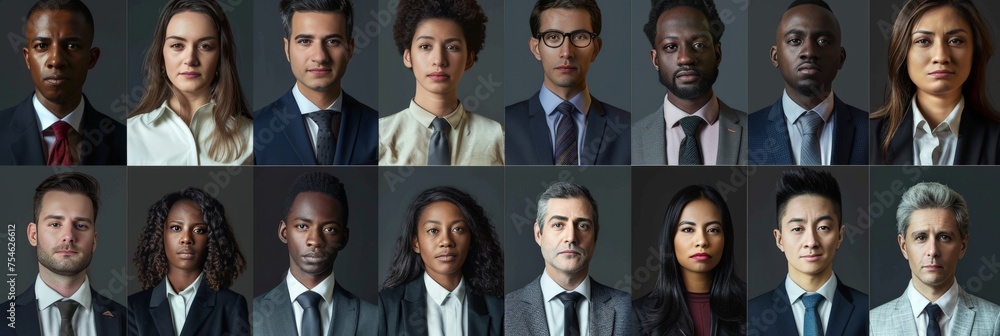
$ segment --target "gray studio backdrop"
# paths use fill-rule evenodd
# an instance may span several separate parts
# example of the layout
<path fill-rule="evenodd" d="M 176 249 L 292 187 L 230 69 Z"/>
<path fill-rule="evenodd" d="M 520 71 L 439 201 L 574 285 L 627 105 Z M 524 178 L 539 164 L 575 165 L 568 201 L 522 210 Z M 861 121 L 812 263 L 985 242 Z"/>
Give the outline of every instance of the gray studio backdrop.
<path fill-rule="evenodd" d="M 35 247 L 31 246 L 27 237 L 27 224 L 33 221 L 33 196 L 36 188 L 43 180 L 57 173 L 75 171 L 91 175 L 97 179 L 101 188 L 101 201 L 96 220 L 97 240 L 97 248 L 87 272 L 91 287 L 103 295 L 124 305 L 127 301 L 125 265 L 125 216 L 126 190 L 125 167 L 92 167 L 54 168 L 42 167 L 0 167 L 0 186 L 4 191 L 0 196 L 0 211 L 7 234 L 14 233 L 15 253 L 16 291 L 19 295 L 34 284 L 38 272 L 37 253 Z M 5 248 L 5 253 L 9 253 L 9 249 Z M 15 226 L 10 232 L 10 225 Z"/>
<path fill-rule="evenodd" d="M 93 69 L 89 70 L 83 91 L 95 109 L 123 123 L 128 112 L 125 104 L 126 85 L 125 72 L 125 44 L 120 39 L 121 33 L 125 31 L 126 23 L 125 0 L 84 0 L 94 19 L 95 30 L 93 46 L 101 50 L 99 58 Z M 0 72 L 5 80 L 0 81 L 0 109 L 13 106 L 28 98 L 35 89 L 25 62 L 22 50 L 26 45 L 25 24 L 28 11 L 36 1 L 4 1 L 0 13 L 0 31 L 4 34 L 7 45 L 0 52 Z"/>
<path fill-rule="evenodd" d="M 500 51 L 505 49 L 504 41 L 504 1 L 480 0 L 478 2 L 488 18 L 484 48 L 478 55 L 478 60 L 473 67 L 464 73 L 458 88 L 458 97 L 469 111 L 485 116 L 504 125 L 503 108 L 504 87 L 512 87 L 504 81 L 504 54 Z M 393 38 L 393 29 L 400 0 L 378 0 L 377 17 L 378 29 L 370 25 L 365 27 L 365 33 L 371 36 L 376 36 L 372 32 L 378 31 L 378 104 L 369 103 L 370 106 L 377 109 L 381 117 L 388 116 L 406 109 L 414 95 L 416 82 L 412 70 L 406 68 Z"/>
<path fill-rule="evenodd" d="M 966 292 L 994 303 L 1000 302 L 1000 291 L 997 286 L 1000 281 L 996 237 L 1000 236 L 1000 230 L 995 221 L 999 214 L 996 205 L 996 191 L 1000 186 L 1000 181 L 994 178 L 983 178 L 997 175 L 1000 171 L 997 167 L 871 167 L 871 251 L 870 259 L 872 292 L 870 297 L 872 309 L 902 295 L 911 278 L 908 261 L 904 258 L 898 244 L 895 216 L 902 194 L 916 183 L 925 182 L 938 182 L 948 186 L 963 196 L 968 204 L 970 223 L 970 236 L 965 257 L 959 261 L 956 274 L 957 282 Z"/>
<path fill-rule="evenodd" d="M 879 1 L 872 1 L 869 6 L 869 29 L 871 49 L 870 58 L 871 65 L 870 82 L 870 98 L 871 110 L 878 109 L 884 103 L 888 93 L 887 77 L 888 73 L 887 59 L 889 42 L 891 38 L 892 27 L 899 12 L 907 1 L 904 0 L 883 0 Z M 995 18 L 1000 17 L 1000 2 L 994 1 L 972 0 L 989 29 L 994 46 L 994 55 L 987 69 L 987 93 L 994 107 L 1000 105 L 1000 85 L 997 81 L 1000 76 L 1000 69 L 996 55 L 998 46 L 1000 46 L 1000 33 Z M 982 69 L 972 69 L 973 72 L 985 71 Z"/>
<path fill-rule="evenodd" d="M 135 265 L 133 261 L 141 230 L 145 226 L 149 207 L 166 195 L 190 187 L 200 188 L 216 198 L 224 206 L 226 215 L 246 262 L 246 269 L 234 282 L 230 289 L 247 298 L 248 305 L 252 305 L 252 284 L 254 267 L 253 212 L 247 209 L 253 206 L 253 173 L 250 167 L 129 167 L 128 172 L 128 205 L 127 252 L 129 279 L 129 295 L 143 290 L 138 280 Z"/>
<path fill-rule="evenodd" d="M 396 246 L 396 240 L 400 235 L 407 209 L 417 195 L 427 189 L 440 186 L 451 186 L 472 195 L 480 206 L 484 208 L 486 215 L 492 222 L 502 246 L 504 239 L 503 224 L 504 167 L 402 167 L 378 167 L 378 204 L 379 208 L 378 227 L 378 286 L 384 281 L 388 273 Z"/>
<path fill-rule="evenodd" d="M 750 100 L 750 113 L 770 106 L 781 98 L 784 82 L 779 70 L 772 65 L 770 58 L 770 48 L 776 44 L 776 33 L 783 14 L 792 0 L 754 0 L 748 37 L 750 44 L 748 57 L 749 61 L 748 72 L 752 81 L 748 82 L 748 89 Z M 841 43 L 846 52 L 847 57 L 833 84 L 833 91 L 836 97 L 848 104 L 867 111 L 869 75 L 869 35 L 868 28 L 858 22 L 866 22 L 868 15 L 867 9 L 868 1 L 859 0 L 827 1 L 841 26 Z"/>
<path fill-rule="evenodd" d="M 750 168 L 748 244 L 756 247 L 748 249 L 749 265 L 748 300 L 775 288 L 784 281 L 787 273 L 787 262 L 783 253 L 776 247 L 773 232 L 777 227 L 775 192 L 775 185 L 784 170 L 799 169 L 793 166 L 782 166 L 766 167 L 759 166 Z M 864 293 L 870 293 L 868 261 L 869 252 L 868 183 L 868 167 L 833 166 L 817 169 L 830 172 L 837 180 L 841 191 L 842 211 L 843 216 L 842 223 L 845 227 L 844 240 L 836 253 L 833 267 L 838 279 L 847 285 Z"/>
<path fill-rule="evenodd" d="M 749 11 L 749 0 L 717 0 L 715 3 L 725 30 L 721 40 L 722 57 L 717 80 L 713 87 L 715 96 L 731 107 L 748 113 L 747 98 L 747 86 L 748 82 L 747 71 L 747 35 Z M 631 94 L 633 122 L 657 111 L 662 104 L 666 89 L 658 80 L 658 74 L 652 64 L 650 57 L 651 45 L 642 30 L 647 21 L 652 6 L 648 0 L 633 0 L 631 8 L 631 22 L 627 33 L 631 40 L 631 46 L 627 60 L 631 62 Z"/>
<path fill-rule="evenodd" d="M 631 45 L 629 36 L 634 33 L 626 23 L 629 19 L 629 3 L 607 0 L 597 0 L 602 16 L 602 30 L 600 36 L 602 40 L 602 46 L 597 58 L 590 66 L 587 77 L 589 93 L 599 100 L 627 111 L 631 111 L 629 73 L 625 71 L 623 66 L 628 63 L 635 48 Z M 504 85 L 507 89 L 504 98 L 504 105 L 510 105 L 529 98 L 543 86 L 543 70 L 540 62 L 534 57 L 529 47 L 529 39 L 531 35 L 529 19 L 536 0 L 507 0 L 505 12 L 505 32 L 503 53 L 505 70 L 508 81 Z"/>
<path fill-rule="evenodd" d="M 631 292 L 630 285 L 631 207 L 630 180 L 631 172 L 629 167 L 506 167 L 506 210 L 504 218 L 505 232 L 505 294 L 525 286 L 543 273 L 545 263 L 534 237 L 533 228 L 537 212 L 537 202 L 541 194 L 555 182 L 572 182 L 588 188 L 598 204 L 600 230 L 589 271 L 591 278 L 602 284 L 627 292 Z"/>
<path fill-rule="evenodd" d="M 127 69 L 128 73 L 128 111 L 137 106 L 145 91 L 146 87 L 143 71 L 143 65 L 147 51 L 150 47 L 158 18 L 167 1 L 161 0 L 128 0 L 128 31 L 127 35 L 128 51 Z M 237 69 L 243 92 L 247 99 L 249 104 L 253 104 L 253 69 L 252 64 L 254 48 L 253 37 L 251 33 L 254 25 L 253 6 L 250 0 L 217 0 L 230 23 L 230 27 L 235 38 Z"/>
<path fill-rule="evenodd" d="M 255 261 L 254 281 L 254 296 L 258 296 L 272 289 L 284 280 L 289 268 L 288 246 L 279 240 L 278 229 L 285 207 L 288 192 L 297 177 L 304 173 L 318 171 L 333 174 L 345 185 L 349 212 L 347 226 L 350 230 L 350 237 L 347 245 L 338 255 L 334 268 L 336 282 L 359 297 L 370 302 L 377 302 L 377 255 L 378 243 L 377 239 L 378 229 L 377 189 L 371 187 L 376 184 L 377 170 L 373 167 L 336 167 L 314 168 L 280 167 L 254 167 L 254 207 L 253 214 L 256 221 L 254 228 L 254 247 L 259 252 Z"/>
<path fill-rule="evenodd" d="M 252 95 L 248 97 L 254 110 L 260 109 L 278 99 L 293 87 L 295 81 L 283 45 L 284 32 L 281 22 L 279 7 L 280 0 L 256 0 L 253 4 L 253 37 L 255 41 L 253 47 L 253 85 Z M 377 60 L 378 50 L 377 38 L 380 31 L 378 9 L 374 1 L 353 0 L 352 2 L 354 11 L 352 36 L 355 40 L 355 50 L 342 81 L 343 90 L 361 102 L 373 108 L 377 106 L 378 100 L 377 74 L 378 68 Z"/>
<path fill-rule="evenodd" d="M 683 188 L 692 185 L 708 185 L 714 187 L 724 198 L 732 216 L 734 231 L 734 250 L 736 274 L 746 282 L 747 262 L 747 180 L 746 167 L 635 167 L 632 171 L 632 244 L 631 250 L 632 264 L 632 298 L 638 298 L 649 293 L 655 286 L 662 262 L 659 253 L 660 240 L 664 225 L 664 218 L 671 199 Z"/>

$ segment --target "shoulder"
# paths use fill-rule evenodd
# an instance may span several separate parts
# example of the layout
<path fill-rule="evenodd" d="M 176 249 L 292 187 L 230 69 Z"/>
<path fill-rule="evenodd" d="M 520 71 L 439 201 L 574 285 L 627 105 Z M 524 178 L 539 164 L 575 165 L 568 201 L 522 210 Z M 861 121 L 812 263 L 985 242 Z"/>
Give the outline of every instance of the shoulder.
<path fill-rule="evenodd" d="M 612 305 L 617 306 L 626 306 L 631 307 L 632 302 L 630 295 L 626 292 L 601 284 L 595 280 L 591 278 L 591 286 L 592 296 L 596 297 L 604 295 L 610 296 Z"/>
<path fill-rule="evenodd" d="M 466 111 L 468 112 L 467 116 L 469 117 L 469 125 L 473 131 L 478 130 L 490 132 L 502 132 L 503 128 L 500 123 L 492 119 L 476 113 L 470 111 Z"/>
<path fill-rule="evenodd" d="M 149 305 L 150 300 L 153 289 L 151 288 L 129 295 L 127 299 L 130 309 L 146 309 Z"/>
<path fill-rule="evenodd" d="M 982 298 L 973 295 L 963 291 L 963 295 L 967 298 L 970 307 L 984 314 L 988 317 L 995 317 L 1000 314 L 1000 306 L 994 303 Z"/>
<path fill-rule="evenodd" d="M 768 117 L 773 106 L 774 105 L 769 105 L 749 114 L 747 119 L 752 123 L 764 123 L 768 121 Z"/>
<path fill-rule="evenodd" d="M 877 319 L 887 320 L 892 313 L 897 307 L 896 306 L 902 303 L 902 297 L 897 297 L 897 298 L 871 309 L 870 313 L 870 317 L 873 321 Z M 871 325 L 875 326 L 876 322 Z"/>
<path fill-rule="evenodd" d="M 529 109 L 529 103 L 530 99 L 526 99 L 507 106 L 505 108 L 505 113 L 509 115 L 512 114 L 522 114 Z"/>
<path fill-rule="evenodd" d="M 774 300 L 775 290 L 772 289 L 764 293 L 753 298 L 748 301 L 748 310 L 760 310 L 772 305 Z"/>
<path fill-rule="evenodd" d="M 601 106 L 607 115 L 612 116 L 610 117 L 624 118 L 631 121 L 631 116 L 630 112 L 624 110 L 607 103 L 602 102 L 594 98 L 593 101 L 595 103 L 601 104 Z"/>
<path fill-rule="evenodd" d="M 356 113 L 373 114 L 377 115 L 377 111 L 369 106 L 359 101 L 350 95 L 345 92 L 344 95 L 344 109 L 350 109 L 352 113 Z"/>
<path fill-rule="evenodd" d="M 408 283 L 407 284 L 403 284 L 390 288 L 386 288 L 379 292 L 378 296 L 380 305 L 398 305 L 402 300 L 405 293 L 405 289 Z"/>

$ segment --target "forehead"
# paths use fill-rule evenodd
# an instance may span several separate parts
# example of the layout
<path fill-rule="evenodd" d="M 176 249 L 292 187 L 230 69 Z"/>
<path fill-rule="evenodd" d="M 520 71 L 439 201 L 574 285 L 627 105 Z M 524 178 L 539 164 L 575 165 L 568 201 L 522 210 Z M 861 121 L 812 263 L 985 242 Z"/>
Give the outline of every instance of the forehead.
<path fill-rule="evenodd" d="M 661 13 L 657 21 L 657 36 L 662 37 L 666 35 L 672 35 L 680 33 L 687 34 L 707 33 L 710 34 L 710 26 L 707 17 L 700 11 L 694 8 L 683 6 L 679 6 L 667 10 Z"/>
<path fill-rule="evenodd" d="M 958 232 L 958 225 L 953 211 L 946 208 L 928 208 L 916 210 L 910 215 L 907 231 L 909 233 L 920 230 L 949 231 Z"/>
<path fill-rule="evenodd" d="M 787 10 L 783 15 L 778 28 L 778 34 L 785 34 L 792 30 L 799 30 L 807 33 L 812 32 L 830 32 L 836 35 L 840 35 L 840 27 L 838 21 L 831 11 L 819 6 L 810 4 L 796 6 Z"/>
<path fill-rule="evenodd" d="M 342 33 L 347 30 L 346 16 L 340 12 L 294 12 L 291 18 L 291 29 L 293 32 L 300 31 L 330 31 Z"/>
<path fill-rule="evenodd" d="M 583 9 L 577 8 L 572 9 L 560 8 L 552 8 L 542 11 L 539 15 L 539 31 L 543 31 L 551 29 L 561 30 L 567 32 L 577 30 L 584 30 L 593 31 L 593 26 L 589 12 Z"/>
<path fill-rule="evenodd" d="M 946 31 L 962 28 L 969 32 L 970 26 L 965 18 L 961 15 L 957 9 L 952 6 L 939 6 L 928 10 L 915 21 L 911 33 L 917 30 L 934 30 L 938 29 Z"/>
<path fill-rule="evenodd" d="M 84 35 L 88 36 L 92 35 L 92 31 L 88 25 L 83 14 L 67 10 L 37 10 L 25 21 L 25 29 L 29 39 L 40 35 L 47 36 L 50 30 L 57 30 L 68 31 L 72 34 Z"/>
<path fill-rule="evenodd" d="M 414 39 L 421 37 L 454 38 L 460 38 L 464 40 L 463 32 L 461 27 L 457 22 L 448 19 L 434 18 L 426 19 L 419 22 L 414 30 Z"/>
<path fill-rule="evenodd" d="M 189 11 L 185 11 L 173 15 L 169 21 L 166 30 L 168 36 L 194 36 L 198 37 L 209 36 L 213 36 L 217 35 L 215 27 L 210 17 L 206 14 L 198 12 Z"/>
<path fill-rule="evenodd" d="M 297 213 L 306 211 L 311 212 L 323 211 L 325 213 L 332 213 L 335 215 L 341 215 L 343 207 L 340 201 L 324 193 L 318 192 L 301 192 L 296 196 L 291 205 L 289 211 L 289 216 L 292 217 L 298 215 Z"/>
<path fill-rule="evenodd" d="M 45 192 L 41 200 L 40 211 L 43 214 L 53 211 L 72 209 L 93 212 L 93 204 L 89 197 L 80 193 L 72 193 L 56 190 Z"/>
<path fill-rule="evenodd" d="M 827 215 L 836 217 L 836 209 L 833 201 L 825 197 L 807 194 L 793 197 L 786 203 L 785 212 L 785 218 L 788 218 L 792 216 L 800 216 L 812 214 L 818 216 Z"/>
<path fill-rule="evenodd" d="M 552 198 L 547 201 L 547 206 L 546 217 L 551 218 L 552 216 L 577 217 L 582 217 L 592 219 L 592 211 L 590 203 L 585 198 L 579 197 L 575 197 L 571 198 Z"/>

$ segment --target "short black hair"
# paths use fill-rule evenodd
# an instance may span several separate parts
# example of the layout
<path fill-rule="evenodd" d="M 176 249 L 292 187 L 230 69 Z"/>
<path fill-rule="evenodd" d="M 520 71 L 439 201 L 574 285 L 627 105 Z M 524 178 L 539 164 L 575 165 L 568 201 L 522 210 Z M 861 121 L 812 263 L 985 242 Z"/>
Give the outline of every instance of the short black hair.
<path fill-rule="evenodd" d="M 349 212 L 348 201 L 343 183 L 336 177 L 328 173 L 320 172 L 311 172 L 300 175 L 296 178 L 288 192 L 282 219 L 283 220 L 287 217 L 296 197 L 301 193 L 306 192 L 318 192 L 326 195 L 340 202 L 343 209 L 344 225 L 348 222 L 348 216 Z"/>
<path fill-rule="evenodd" d="M 474 61 L 478 60 L 478 53 L 484 48 L 486 36 L 486 23 L 488 19 L 480 5 L 474 0 L 401 0 L 397 8 L 397 16 L 393 29 L 393 37 L 400 55 L 410 48 L 416 28 L 424 19 L 445 19 L 455 22 L 461 27 L 468 50 L 473 56 Z"/>
<path fill-rule="evenodd" d="M 291 31 L 292 18 L 295 12 L 342 13 L 345 17 L 346 21 L 347 39 L 351 38 L 353 27 L 353 7 L 351 1 L 347 0 L 282 0 L 279 5 L 284 32 L 286 38 L 290 37 Z"/>
<path fill-rule="evenodd" d="M 842 225 L 842 219 L 841 194 L 837 180 L 828 171 L 819 171 L 806 168 L 801 168 L 784 172 L 776 185 L 776 195 L 778 227 L 781 228 L 781 218 L 784 214 L 788 203 L 794 197 L 805 195 L 811 195 L 823 197 L 834 203 L 835 208 L 838 218 L 837 225 Z"/>
<path fill-rule="evenodd" d="M 35 12 L 45 10 L 64 10 L 83 15 L 85 21 L 89 27 L 91 35 L 93 36 L 95 29 L 94 19 L 88 7 L 81 0 L 39 0 L 30 8 L 26 17 L 30 19 Z M 27 26 L 27 22 L 25 22 L 25 31 Z"/>
<path fill-rule="evenodd" d="M 833 12 L 829 4 L 822 0 L 794 0 L 786 9 L 786 11 L 794 7 L 802 5 L 815 5 L 826 9 L 832 13 Z"/>
<path fill-rule="evenodd" d="M 530 30 L 533 37 L 537 37 L 540 32 L 540 16 L 543 11 L 554 8 L 571 9 L 584 9 L 589 13 L 594 34 L 600 35 L 602 28 L 602 18 L 600 9 L 595 0 L 538 0 L 534 6 L 529 19 Z"/>
<path fill-rule="evenodd" d="M 648 20 L 642 29 L 646 36 L 652 47 L 656 47 L 655 41 L 657 29 L 657 22 L 661 14 L 668 10 L 678 7 L 688 7 L 693 8 L 701 12 L 706 18 L 709 24 L 711 34 L 716 45 L 721 44 L 721 39 L 725 30 L 725 26 L 718 13 L 718 12 L 713 0 L 653 0 L 653 5 L 649 13 Z"/>
<path fill-rule="evenodd" d="M 69 172 L 67 173 L 58 173 L 47 178 L 39 184 L 35 190 L 33 201 L 34 215 L 33 222 L 38 223 L 43 198 L 45 194 L 51 191 L 59 191 L 74 194 L 81 194 L 87 196 L 91 201 L 94 213 L 94 217 L 95 225 L 100 203 L 100 186 L 98 181 L 93 176 L 77 172 Z"/>

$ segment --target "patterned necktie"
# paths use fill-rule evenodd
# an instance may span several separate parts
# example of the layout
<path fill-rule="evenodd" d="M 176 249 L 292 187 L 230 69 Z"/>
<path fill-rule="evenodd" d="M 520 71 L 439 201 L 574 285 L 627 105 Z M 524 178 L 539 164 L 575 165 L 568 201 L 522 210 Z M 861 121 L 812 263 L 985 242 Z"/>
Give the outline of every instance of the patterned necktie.
<path fill-rule="evenodd" d="M 555 296 L 564 304 L 564 336 L 580 336 L 580 328 L 577 313 L 577 302 L 585 296 L 577 292 L 564 292 Z"/>
<path fill-rule="evenodd" d="M 939 325 L 937 320 L 941 312 L 941 308 L 937 304 L 931 303 L 925 309 L 928 319 L 926 334 L 928 336 L 941 336 L 942 332 Z"/>
<path fill-rule="evenodd" d="M 823 336 L 823 330 L 821 323 L 821 319 L 817 307 L 825 299 L 822 295 L 814 293 L 812 294 L 805 294 L 800 298 L 805 307 L 803 330 L 803 336 Z"/>
<path fill-rule="evenodd" d="M 296 298 L 296 302 L 298 302 L 303 309 L 303 313 L 301 322 L 300 335 L 305 336 L 317 336 L 322 335 L 322 331 L 321 320 L 319 310 L 319 306 L 322 296 L 316 292 L 310 291 L 305 291 Z"/>
<path fill-rule="evenodd" d="M 54 133 L 56 138 L 52 149 L 49 153 L 47 164 L 51 166 L 67 166 L 72 164 L 72 158 L 70 150 L 70 142 L 68 138 L 69 131 L 72 127 L 67 122 L 60 120 L 51 125 L 50 127 Z"/>
<path fill-rule="evenodd" d="M 450 129 L 450 124 L 443 118 L 438 117 L 433 120 L 431 127 L 432 131 L 429 143 L 428 152 L 428 160 L 427 165 L 451 165 L 451 153 L 448 140 L 448 133 Z"/>
<path fill-rule="evenodd" d="M 697 130 L 704 120 L 697 116 L 689 116 L 681 119 L 680 123 L 685 135 L 680 145 L 678 163 L 681 165 L 704 165 L 701 152 L 696 133 Z"/>
<path fill-rule="evenodd" d="M 818 113 L 810 110 L 803 112 L 795 123 L 802 137 L 802 141 L 800 145 L 800 156 L 799 165 L 822 165 L 819 139 L 822 127 L 824 122 Z"/>
<path fill-rule="evenodd" d="M 578 165 L 578 131 L 577 126 L 573 118 L 573 113 L 575 108 L 569 101 L 564 101 L 556 107 L 556 112 L 563 116 L 558 122 L 556 129 L 556 165 Z"/>
<path fill-rule="evenodd" d="M 63 300 L 55 303 L 56 306 L 60 313 L 61 321 L 60 319 L 59 336 L 75 336 L 75 333 L 72 320 L 74 313 L 79 308 L 80 304 L 72 300 Z"/>
<path fill-rule="evenodd" d="M 318 165 L 332 165 L 335 157 L 337 140 L 337 134 L 339 130 L 341 115 L 339 112 L 331 110 L 322 110 L 309 113 L 306 115 L 318 125 L 318 132 L 316 142 L 316 157 Z"/>

